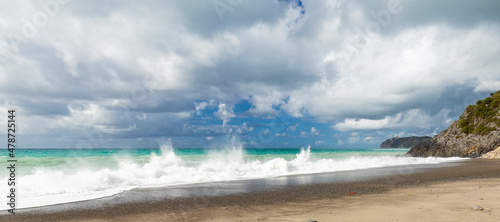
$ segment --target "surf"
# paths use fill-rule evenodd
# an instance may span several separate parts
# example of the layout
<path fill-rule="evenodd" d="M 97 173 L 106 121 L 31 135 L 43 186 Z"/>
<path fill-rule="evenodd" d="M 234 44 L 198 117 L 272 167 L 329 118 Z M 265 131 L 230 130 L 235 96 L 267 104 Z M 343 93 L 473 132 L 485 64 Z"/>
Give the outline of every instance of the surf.
<path fill-rule="evenodd" d="M 94 199 L 109 196 L 135 188 L 148 187 L 164 187 L 189 184 L 256 179 L 293 175 L 322 173 L 394 166 L 402 166 L 414 164 L 437 164 L 441 162 L 454 161 L 458 158 L 428 158 L 396 157 L 397 150 L 393 152 L 376 149 L 352 151 L 327 149 L 315 150 L 308 147 L 297 149 L 245 149 L 238 141 L 231 141 L 222 148 L 214 149 L 200 149 L 196 150 L 176 149 L 169 143 L 161 144 L 159 150 L 150 152 L 145 155 L 145 151 L 123 152 L 91 155 L 87 154 L 78 155 L 78 150 L 56 151 L 67 153 L 58 157 L 49 153 L 38 157 L 20 157 L 19 194 L 18 208 L 25 208 Z M 1 175 L 1 180 L 6 180 L 7 175 Z M 29 166 L 23 170 L 23 164 Z M 5 194 L 8 190 L 2 190 Z"/>

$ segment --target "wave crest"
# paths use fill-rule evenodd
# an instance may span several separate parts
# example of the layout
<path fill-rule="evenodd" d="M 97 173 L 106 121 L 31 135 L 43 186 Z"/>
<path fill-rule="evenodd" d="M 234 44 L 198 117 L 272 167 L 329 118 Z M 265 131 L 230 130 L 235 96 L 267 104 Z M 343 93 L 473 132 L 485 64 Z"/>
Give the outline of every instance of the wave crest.
<path fill-rule="evenodd" d="M 310 147 L 303 148 L 294 157 L 288 158 L 276 155 L 266 159 L 259 159 L 252 155 L 246 155 L 240 144 L 232 142 L 226 149 L 215 150 L 206 155 L 177 155 L 171 144 L 163 144 L 159 155 L 153 152 L 148 157 L 110 158 L 105 158 L 101 161 L 116 161 L 116 167 L 103 167 L 97 170 L 88 168 L 81 161 L 73 165 L 63 165 L 64 169 L 38 167 L 32 172 L 19 177 L 19 195 L 23 200 L 20 207 L 28 207 L 75 201 L 107 196 L 137 187 L 152 186 L 167 186 L 183 184 L 263 178 L 299 174 L 319 173 L 403 165 L 437 163 L 457 159 L 431 158 L 413 158 L 409 157 L 399 158 L 391 156 L 352 156 L 333 158 L 328 158 L 312 152 Z"/>

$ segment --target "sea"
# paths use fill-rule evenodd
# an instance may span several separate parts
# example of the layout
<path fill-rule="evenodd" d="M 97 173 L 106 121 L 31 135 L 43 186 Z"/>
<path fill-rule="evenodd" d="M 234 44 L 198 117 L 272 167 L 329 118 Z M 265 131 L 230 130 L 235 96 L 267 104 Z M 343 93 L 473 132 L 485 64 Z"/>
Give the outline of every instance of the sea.
<path fill-rule="evenodd" d="M 406 153 L 409 149 L 359 149 L 351 148 L 347 149 L 293 148 L 243 148 L 238 144 L 230 144 L 225 147 L 205 148 L 174 148 L 168 143 L 154 149 L 20 149 L 15 151 L 17 161 L 16 166 L 16 209 L 28 208 L 95 199 L 110 196 L 130 190 L 144 188 L 177 186 L 226 181 L 248 180 L 296 175 L 346 171 L 398 166 L 426 164 L 436 164 L 460 160 L 456 158 L 428 158 L 398 157 Z M 5 166 L 0 172 L 0 181 L 4 181 L 0 188 L 5 197 L 9 192 L 7 184 L 9 177 L 7 150 L 1 150 L 0 160 Z M 8 205 L 2 203 L 0 209 L 9 209 Z"/>

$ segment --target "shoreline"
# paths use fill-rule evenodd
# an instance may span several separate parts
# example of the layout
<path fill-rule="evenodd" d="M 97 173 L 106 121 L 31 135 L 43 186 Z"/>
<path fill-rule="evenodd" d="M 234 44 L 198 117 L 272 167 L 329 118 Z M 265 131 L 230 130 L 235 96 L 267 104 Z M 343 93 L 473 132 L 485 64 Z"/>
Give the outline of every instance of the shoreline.
<path fill-rule="evenodd" d="M 265 209 L 280 207 L 291 204 L 299 207 L 301 203 L 311 203 L 316 204 L 333 200 L 343 202 L 347 197 L 360 198 L 372 195 L 380 195 L 406 189 L 418 189 L 439 184 L 466 183 L 472 181 L 492 180 L 493 184 L 500 184 L 500 160 L 472 159 L 457 166 L 453 166 L 429 169 L 422 172 L 417 172 L 409 174 L 403 174 L 391 175 L 359 181 L 302 185 L 291 186 L 283 189 L 245 193 L 240 193 L 218 196 L 204 196 L 169 199 L 162 198 L 137 201 L 130 203 L 108 203 L 97 209 L 80 209 L 76 207 L 57 212 L 43 212 L 35 210 L 21 210 L 15 215 L 0 215 L 0 221 L 10 221 L 14 219 L 25 221 L 55 221 L 60 220 L 83 221 L 99 221 L 115 219 L 126 220 L 132 220 L 132 218 L 162 218 L 162 220 L 183 221 L 203 221 L 205 214 L 211 217 L 220 218 L 228 217 L 229 212 L 245 212 L 245 208 L 254 209 L 247 216 L 240 219 L 252 221 L 248 216 L 258 216 L 252 219 L 257 219 L 260 215 L 269 216 Z M 354 196 L 346 196 L 350 192 L 356 192 Z M 267 206 L 261 210 L 255 209 L 262 206 Z M 274 215 L 279 219 L 279 215 Z"/>
<path fill-rule="evenodd" d="M 264 192 L 288 188 L 300 185 L 307 185 L 333 183 L 353 182 L 365 180 L 392 175 L 398 175 L 419 172 L 434 168 L 454 166 L 462 164 L 465 161 L 470 161 L 470 159 L 449 159 L 441 163 L 432 162 L 423 162 L 413 163 L 410 160 L 404 161 L 408 164 L 379 167 L 328 172 L 285 175 L 270 177 L 222 181 L 204 182 L 162 186 L 155 186 L 137 187 L 132 189 L 128 189 L 109 195 L 93 198 L 84 198 L 81 200 L 70 201 L 37 206 L 35 205 L 15 210 L 22 213 L 40 213 L 51 212 L 49 213 L 78 209 L 82 210 L 95 209 L 109 206 L 134 202 L 148 202 L 168 199 L 210 196 L 223 196 L 246 193 Z M 8 215 L 2 209 L 0 215 Z M 43 199 L 38 198 L 35 202 L 43 201 Z"/>

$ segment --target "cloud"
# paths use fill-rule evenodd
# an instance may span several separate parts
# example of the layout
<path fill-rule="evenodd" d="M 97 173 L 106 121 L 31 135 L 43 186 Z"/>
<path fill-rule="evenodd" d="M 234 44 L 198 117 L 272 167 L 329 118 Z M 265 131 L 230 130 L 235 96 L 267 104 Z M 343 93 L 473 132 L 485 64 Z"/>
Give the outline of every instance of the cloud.
<path fill-rule="evenodd" d="M 310 133 L 313 135 L 319 135 L 319 131 L 314 127 L 311 127 Z"/>
<path fill-rule="evenodd" d="M 327 144 L 327 142 L 323 140 L 317 140 L 316 142 L 315 140 L 315 145 L 320 146 L 328 145 Z"/>
<path fill-rule="evenodd" d="M 0 103 L 15 107 L 25 114 L 24 131 L 33 138 L 41 138 L 38 143 L 72 147 L 84 138 L 82 128 L 98 131 L 106 138 L 120 144 L 122 138 L 150 138 L 170 136 L 213 137 L 229 132 L 243 134 L 255 131 L 247 121 L 257 122 L 282 117 L 310 121 L 311 125 L 293 123 L 287 127 L 287 135 L 319 136 L 318 124 L 326 124 L 338 131 L 362 131 L 366 134 L 381 130 L 388 135 L 392 131 L 412 133 L 438 131 L 445 128 L 471 103 L 500 88 L 500 65 L 494 58 L 500 58 L 500 44 L 496 38 L 500 33 L 500 17 L 496 11 L 500 3 L 492 1 L 468 2 L 387 1 L 381 0 L 367 2 L 337 1 L 241 1 L 221 16 L 210 1 L 203 2 L 171 1 L 167 3 L 150 0 L 140 2 L 125 0 L 97 5 L 87 2 L 72 1 L 51 12 L 44 10 L 43 2 L 12 1 L 2 5 L 0 24 Z M 401 9 L 384 22 L 378 17 L 390 9 L 389 2 L 399 2 Z M 338 144 L 360 142 L 373 135 L 359 135 L 339 139 Z M 36 13 L 46 13 L 48 20 L 41 23 L 31 21 Z M 237 104 L 248 100 L 249 110 L 237 111 Z M 33 36 L 22 34 L 31 27 Z M 56 141 L 58 133 L 66 136 Z"/>
<path fill-rule="evenodd" d="M 196 113 L 197 115 L 201 115 L 201 112 L 206 108 L 212 106 L 211 104 L 213 103 L 213 99 L 212 102 L 208 103 L 206 101 L 202 101 L 202 102 L 196 104 L 195 107 Z"/>
<path fill-rule="evenodd" d="M 331 73 L 326 73 L 322 81 L 315 83 L 310 87 L 291 93 L 289 104 L 285 105 L 285 109 L 291 113 L 301 113 L 301 109 L 306 109 L 308 114 L 319 118 L 324 121 L 331 121 L 340 118 L 366 117 L 371 118 L 389 114 L 394 114 L 401 111 L 424 107 L 428 109 L 430 105 L 440 103 L 439 99 L 443 93 L 443 89 L 460 85 L 475 88 L 478 83 L 492 85 L 484 88 L 493 89 L 494 82 L 498 77 L 491 76 L 499 66 L 490 62 L 489 68 L 484 68 L 483 63 L 493 56 L 498 56 L 500 47 L 490 35 L 499 32 L 498 26 L 483 25 L 471 30 L 455 30 L 437 25 L 403 31 L 396 35 L 386 37 L 378 35 L 372 37 L 357 55 L 347 55 L 341 50 L 332 50 L 333 58 L 328 58 L 326 63 L 331 63 L 336 67 Z M 496 49 L 482 52 L 478 52 L 477 41 L 484 43 Z M 486 77 L 489 81 L 480 81 Z M 450 50 L 455 53 L 450 56 Z"/>
<path fill-rule="evenodd" d="M 365 137 L 363 140 L 363 142 L 367 143 L 371 143 L 375 141 L 375 138 L 373 137 Z"/>
<path fill-rule="evenodd" d="M 440 123 L 444 126 L 449 125 L 452 121 L 448 117 L 449 110 L 445 109 L 441 110 L 440 112 L 433 116 L 423 113 L 421 110 L 415 109 L 403 112 L 402 112 L 392 116 L 386 116 L 382 119 L 367 119 L 363 118 L 359 119 L 353 119 L 349 118 L 340 123 L 333 125 L 332 128 L 336 130 L 343 131 L 368 130 L 372 130 L 402 128 L 429 128 L 436 125 L 436 121 Z"/>
<path fill-rule="evenodd" d="M 320 131 L 314 127 L 311 127 L 309 131 L 305 131 L 301 130 L 300 135 L 301 136 L 303 137 L 308 136 L 318 136 L 320 133 Z"/>
<path fill-rule="evenodd" d="M 235 117 L 232 106 L 229 106 L 223 103 L 218 105 L 218 111 L 214 113 L 214 116 L 222 120 L 223 120 L 223 127 L 225 127 L 230 120 L 231 118 Z"/>
<path fill-rule="evenodd" d="M 291 125 L 287 127 L 287 131 L 294 132 L 295 132 L 298 126 L 298 124 L 294 124 L 296 125 Z"/>

